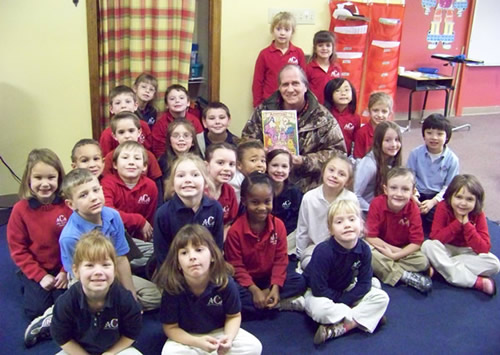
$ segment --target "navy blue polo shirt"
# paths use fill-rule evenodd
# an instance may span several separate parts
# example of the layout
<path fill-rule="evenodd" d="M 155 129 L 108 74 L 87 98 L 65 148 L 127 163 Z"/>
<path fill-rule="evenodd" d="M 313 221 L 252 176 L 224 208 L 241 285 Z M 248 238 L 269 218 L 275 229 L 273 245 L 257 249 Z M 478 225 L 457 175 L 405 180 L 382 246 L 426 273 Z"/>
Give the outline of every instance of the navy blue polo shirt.
<path fill-rule="evenodd" d="M 238 289 L 233 279 L 229 277 L 228 284 L 223 290 L 219 290 L 217 285 L 210 283 L 200 297 L 196 297 L 189 289 L 177 295 L 172 295 L 165 291 L 163 293 L 160 311 L 160 322 L 164 324 L 173 324 L 177 323 L 179 327 L 189 333 L 204 334 L 223 327 L 226 319 L 226 315 L 232 315 L 241 312 L 241 304 Z"/>
<path fill-rule="evenodd" d="M 200 206 L 196 212 L 191 208 L 185 206 L 181 199 L 175 193 L 173 198 L 162 205 L 157 211 L 155 216 L 153 233 L 154 251 L 159 265 L 161 265 L 167 256 L 170 246 L 177 232 L 186 224 L 199 224 L 205 226 L 211 233 L 218 247 L 222 252 L 223 246 L 223 211 L 219 202 L 210 198 L 203 196 Z"/>
<path fill-rule="evenodd" d="M 371 288 L 371 280 L 373 273 L 371 263 L 371 252 L 369 247 L 363 240 L 359 240 L 355 247 L 349 250 L 342 247 L 332 236 L 329 239 L 317 245 L 314 251 L 309 264 L 304 272 L 304 275 L 312 292 L 315 297 L 326 297 L 337 303 L 343 303 L 351 307 L 357 301 L 361 299 Z M 345 290 L 353 281 L 357 284 L 349 291 Z"/>
<path fill-rule="evenodd" d="M 63 345 L 71 340 L 75 341 L 87 351 L 92 354 L 101 354 L 111 348 L 123 335 L 133 340 L 138 337 L 142 327 L 142 318 L 139 304 L 135 300 L 130 292 L 123 287 L 119 282 L 115 281 L 111 286 L 106 297 L 104 307 L 101 312 L 92 313 L 89 308 L 80 282 L 76 283 L 57 299 L 54 308 L 50 331 L 52 337 L 57 344 Z"/>
<path fill-rule="evenodd" d="M 238 137 L 237 137 L 228 130 L 226 130 L 227 134 L 225 141 L 227 143 L 232 145 L 237 146 L 237 143 Z M 205 149 L 212 144 L 212 143 L 208 137 L 208 131 L 206 128 L 203 133 L 203 135 L 205 143 Z"/>
<path fill-rule="evenodd" d="M 281 194 L 273 198 L 273 207 L 272 214 L 280 219 L 284 222 L 286 229 L 287 235 L 293 232 L 297 228 L 297 224 L 300 206 L 301 204 L 303 195 L 300 189 L 294 185 L 286 183 Z"/>

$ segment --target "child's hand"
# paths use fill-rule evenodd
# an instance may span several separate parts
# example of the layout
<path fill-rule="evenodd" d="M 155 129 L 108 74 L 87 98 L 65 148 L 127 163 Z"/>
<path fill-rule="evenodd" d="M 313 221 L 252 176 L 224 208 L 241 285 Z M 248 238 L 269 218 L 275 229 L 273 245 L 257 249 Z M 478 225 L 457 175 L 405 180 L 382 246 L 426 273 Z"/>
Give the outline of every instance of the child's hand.
<path fill-rule="evenodd" d="M 420 210 L 421 214 L 427 214 L 437 203 L 438 202 L 434 199 L 429 199 L 431 200 L 426 200 L 420 203 Z"/>
<path fill-rule="evenodd" d="M 217 350 L 218 355 L 223 355 L 227 353 L 228 353 L 232 346 L 232 342 L 227 335 L 224 335 L 219 338 L 219 347 Z"/>
<path fill-rule="evenodd" d="M 266 298 L 266 307 L 269 309 L 271 309 L 275 307 L 278 303 L 280 299 L 279 292 L 279 286 L 273 284 L 269 293 Z"/>
<path fill-rule="evenodd" d="M 387 245 L 374 245 L 375 248 L 381 253 L 385 256 L 394 260 L 395 260 L 395 258 L 393 250 Z"/>
<path fill-rule="evenodd" d="M 55 283 L 55 279 L 52 275 L 48 274 L 46 274 L 40 281 L 39 283 L 42 288 L 48 291 L 52 290 L 54 287 Z"/>
<path fill-rule="evenodd" d="M 199 337 L 197 347 L 198 347 L 208 353 L 210 353 L 218 349 L 219 347 L 219 341 L 215 338 L 211 336 L 207 335 Z"/>
<path fill-rule="evenodd" d="M 68 282 L 67 273 L 63 271 L 61 271 L 56 275 L 55 280 L 54 287 L 58 289 L 64 289 L 68 287 Z"/>
<path fill-rule="evenodd" d="M 147 221 L 146 220 L 145 224 L 142 229 L 142 234 L 144 238 L 144 241 L 150 241 L 153 235 L 153 228 L 149 222 Z"/>
<path fill-rule="evenodd" d="M 256 308 L 261 309 L 265 308 L 267 304 L 266 301 L 266 293 L 265 293 L 259 288 L 255 285 L 249 286 L 249 290 L 252 294 L 253 302 Z"/>
<path fill-rule="evenodd" d="M 420 207 L 421 205 L 421 203 L 418 196 L 414 194 L 411 198 L 417 205 L 418 206 Z"/>

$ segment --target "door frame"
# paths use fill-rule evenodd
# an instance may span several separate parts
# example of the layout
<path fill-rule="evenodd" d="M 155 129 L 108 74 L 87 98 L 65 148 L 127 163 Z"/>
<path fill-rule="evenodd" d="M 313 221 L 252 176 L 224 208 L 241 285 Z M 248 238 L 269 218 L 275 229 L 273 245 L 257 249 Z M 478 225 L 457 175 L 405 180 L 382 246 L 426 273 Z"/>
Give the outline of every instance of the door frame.
<path fill-rule="evenodd" d="M 99 84 L 99 58 L 98 35 L 98 8 L 97 1 L 86 1 L 87 29 L 88 54 L 89 68 L 89 83 L 91 112 L 92 134 L 94 139 L 98 140 L 102 131 L 101 124 L 101 120 L 99 107 L 100 103 Z M 209 0 L 209 58 L 208 93 L 210 101 L 218 101 L 220 93 L 220 59 L 221 37 L 221 10 L 222 0 Z"/>

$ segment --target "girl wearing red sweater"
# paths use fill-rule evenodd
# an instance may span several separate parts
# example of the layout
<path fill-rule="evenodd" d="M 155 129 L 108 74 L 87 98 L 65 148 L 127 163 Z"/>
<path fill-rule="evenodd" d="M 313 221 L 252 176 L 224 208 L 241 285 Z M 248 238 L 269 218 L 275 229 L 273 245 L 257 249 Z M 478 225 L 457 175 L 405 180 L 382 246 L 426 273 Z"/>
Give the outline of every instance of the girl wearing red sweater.
<path fill-rule="evenodd" d="M 438 204 L 435 213 L 430 238 L 422 244 L 421 249 L 436 270 L 450 283 L 456 286 L 477 289 L 491 296 L 496 295 L 496 285 L 492 276 L 500 272 L 500 263 L 498 258 L 490 252 L 491 244 L 485 215 L 482 209 L 484 198 L 484 190 L 477 178 L 471 175 L 456 175 L 446 190 L 443 201 Z"/>
<path fill-rule="evenodd" d="M 343 134 L 348 156 L 350 156 L 352 152 L 352 147 L 356 133 L 360 127 L 360 117 L 356 112 L 357 99 L 356 96 L 356 91 L 352 84 L 346 79 L 340 78 L 336 78 L 329 81 L 324 88 L 324 106 L 329 109 L 339 124 Z"/>
<path fill-rule="evenodd" d="M 67 288 L 68 280 L 61 262 L 59 243 L 59 236 L 63 228 L 72 212 L 64 203 L 60 195 L 60 187 L 64 174 L 64 169 L 57 155 L 48 149 L 35 149 L 29 154 L 19 190 L 20 201 L 15 204 L 7 226 L 7 239 L 11 256 L 14 262 L 20 269 L 19 276 L 22 283 L 24 310 L 30 320 L 42 314 Z"/>
<path fill-rule="evenodd" d="M 252 315 L 264 316 L 268 310 L 274 309 L 303 311 L 304 299 L 301 295 L 304 293 L 306 287 L 304 278 L 295 272 L 293 268 L 288 268 L 287 241 L 287 233 L 283 222 L 271 214 L 273 203 L 273 186 L 270 178 L 264 173 L 254 172 L 245 178 L 241 186 L 241 201 L 246 210 L 244 214 L 237 218 L 228 232 L 224 247 L 226 260 L 233 265 L 235 272 L 234 276 L 239 285 L 243 316 Z"/>

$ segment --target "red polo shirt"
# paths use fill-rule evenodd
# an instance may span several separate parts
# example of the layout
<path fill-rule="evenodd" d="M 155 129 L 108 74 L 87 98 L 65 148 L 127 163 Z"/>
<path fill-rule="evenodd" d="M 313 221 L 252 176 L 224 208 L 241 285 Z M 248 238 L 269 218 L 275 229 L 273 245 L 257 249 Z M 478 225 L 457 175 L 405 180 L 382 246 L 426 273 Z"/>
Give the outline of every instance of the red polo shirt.
<path fill-rule="evenodd" d="M 102 179 L 101 184 L 103 189 L 105 200 L 105 205 L 118 211 L 126 229 L 134 238 L 144 239 L 141 230 L 144 226 L 147 220 L 152 226 L 154 222 L 154 215 L 156 210 L 158 191 L 155 183 L 150 179 L 142 175 L 136 185 L 130 190 L 117 174 L 109 174 Z"/>
<path fill-rule="evenodd" d="M 347 107 L 344 111 L 340 113 L 334 106 L 331 111 L 333 115 L 336 119 L 339 124 L 343 134 L 348 156 L 351 156 L 352 144 L 355 139 L 357 133 L 360 128 L 360 119 L 359 115 L 355 113 L 351 113 Z"/>
<path fill-rule="evenodd" d="M 253 82 L 252 86 L 253 100 L 253 105 L 255 108 L 278 89 L 278 76 L 281 69 L 288 64 L 297 64 L 305 70 L 305 65 L 306 65 L 304 53 L 301 48 L 294 46 L 290 41 L 288 50 L 283 54 L 279 48 L 276 48 L 273 41 L 270 46 L 266 47 L 260 52 L 255 65 Z"/>
<path fill-rule="evenodd" d="M 237 219 L 229 230 L 224 244 L 225 258 L 235 269 L 235 278 L 240 285 L 244 287 L 248 287 L 254 284 L 253 279 L 259 279 L 270 278 L 270 284 L 275 284 L 282 287 L 286 278 L 286 269 L 288 264 L 286 228 L 281 220 L 269 214 L 267 220 L 266 228 L 258 235 L 252 232 L 250 228 L 246 213 Z"/>
<path fill-rule="evenodd" d="M 107 155 L 111 151 L 115 149 L 119 144 L 117 140 L 113 138 L 111 128 L 107 127 L 101 134 L 100 138 L 99 143 L 101 147 L 103 157 Z M 147 150 L 151 149 L 151 131 L 148 125 L 145 121 L 140 120 L 141 128 L 141 134 L 139 137 L 138 142 L 142 144 Z"/>
<path fill-rule="evenodd" d="M 387 195 L 379 195 L 372 200 L 369 210 L 366 222 L 366 231 L 365 233 L 367 237 L 378 237 L 391 245 L 398 247 L 403 247 L 411 243 L 420 245 L 424 242 L 424 237 L 419 207 L 412 199 L 404 206 L 402 210 L 396 213 L 389 209 L 387 203 Z"/>
<path fill-rule="evenodd" d="M 370 150 L 372 146 L 373 142 L 374 129 L 370 122 L 368 122 L 358 130 L 355 135 L 354 154 L 353 152 L 354 158 L 359 159 L 364 157 Z"/>
<path fill-rule="evenodd" d="M 326 73 L 321 66 L 314 60 L 311 60 L 307 65 L 306 69 L 306 73 L 309 84 L 309 88 L 315 95 L 320 103 L 324 105 L 324 89 L 326 85 L 331 79 L 338 78 L 341 76 L 341 70 L 340 66 L 336 63 L 331 63 Z"/>
<path fill-rule="evenodd" d="M 223 220 L 224 225 L 225 225 L 231 222 L 236 218 L 238 211 L 238 204 L 236 196 L 234 189 L 230 184 L 224 183 L 221 188 L 221 194 L 217 201 L 222 205 L 224 219 Z"/>

